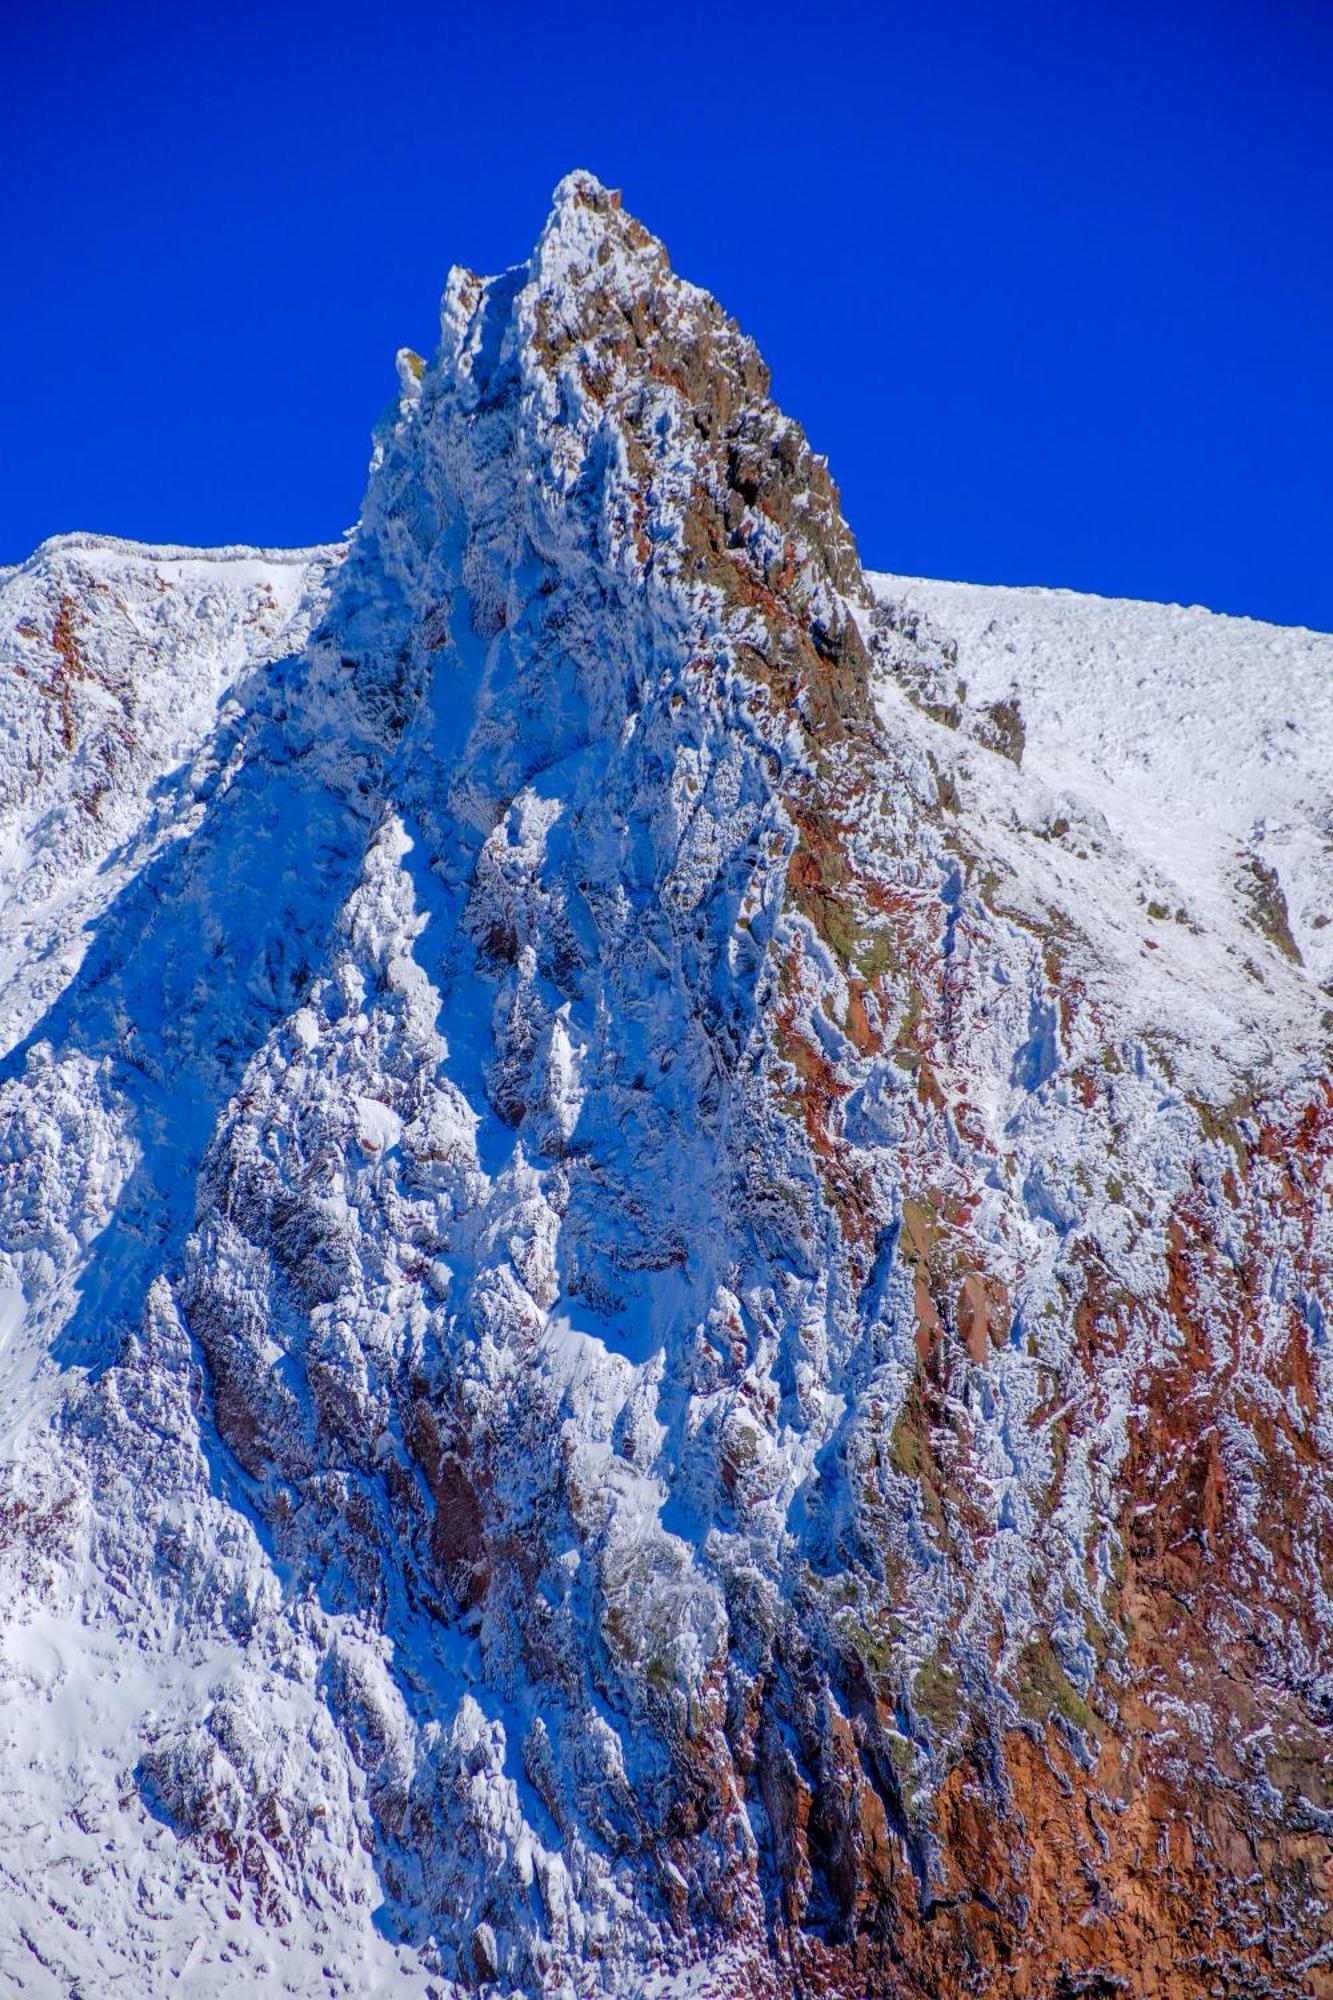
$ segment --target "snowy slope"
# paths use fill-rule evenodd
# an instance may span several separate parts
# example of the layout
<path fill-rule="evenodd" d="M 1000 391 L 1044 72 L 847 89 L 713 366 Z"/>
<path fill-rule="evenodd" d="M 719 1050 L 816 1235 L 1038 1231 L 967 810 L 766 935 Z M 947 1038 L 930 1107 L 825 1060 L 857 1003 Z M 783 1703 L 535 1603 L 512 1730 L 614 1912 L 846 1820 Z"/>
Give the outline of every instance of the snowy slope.
<path fill-rule="evenodd" d="M 1066 788 L 1098 810 L 1143 863 L 1162 871 L 1203 922 L 1226 924 L 1253 902 L 1255 857 L 1278 875 L 1294 944 L 1317 981 L 1328 984 L 1333 968 L 1333 637 L 1175 606 L 1113 601 L 1061 591 L 950 584 L 878 575 L 869 579 L 878 597 L 917 608 L 956 641 L 958 668 L 975 703 L 985 704 L 1018 695 L 1027 735 L 1024 765 L 1056 791 Z"/>
<path fill-rule="evenodd" d="M 450 273 L 435 357 L 400 356 L 401 404 L 379 433 L 361 522 L 337 552 L 153 551 L 75 539 L 0 577 L 9 1048 L 0 1071 L 0 1675 L 0 1980 L 19 1993 L 181 1992 L 827 1995 L 1315 1994 L 1333 1943 L 1324 1879 L 1333 1619 L 1333 1113 L 1323 1001 L 1330 641 L 1152 607 L 864 576 L 825 467 L 779 410 L 756 350 L 591 176 L 569 176 L 530 260 L 496 278 Z"/>
<path fill-rule="evenodd" d="M 0 1042 L 8 1048 L 52 1002 L 80 963 L 83 931 L 171 832 L 185 830 L 208 774 L 188 769 L 206 742 L 217 739 L 220 704 L 250 700 L 249 677 L 304 647 L 340 550 L 293 551 L 152 549 L 104 537 L 65 535 L 46 542 L 27 563 L 0 574 L 0 1019 Z"/>
<path fill-rule="evenodd" d="M 936 754 L 960 786 L 969 839 L 1002 874 L 1009 899 L 1032 922 L 1055 925 L 1078 940 L 1081 973 L 1107 1027 L 1152 1038 L 1184 1092 L 1218 1106 L 1323 1070 L 1333 1024 L 1328 914 L 1333 898 L 1333 639 L 1173 607 L 1120 603 L 1060 592 L 930 583 L 881 575 L 870 577 L 880 623 L 880 699 L 903 697 L 935 721 Z"/>
<path fill-rule="evenodd" d="M 246 1515 L 213 1490 L 216 1473 L 195 1438 L 197 1378 L 189 1352 L 150 1309 L 135 1418 L 77 1445 L 60 1406 L 70 1362 L 80 1380 L 118 1340 L 119 1301 L 189 1222 L 209 1099 L 238 1063 L 228 1040 L 273 1017 L 286 953 L 320 898 L 290 887 L 315 817 L 266 765 L 344 548 L 294 550 L 149 548 L 104 537 L 60 536 L 0 579 L 0 779 L 4 832 L 5 1050 L 28 1087 L 8 1093 L 0 1123 L 5 1282 L 0 1283 L 0 1452 L 13 1482 L 0 1510 L 0 1560 L 10 1561 L 11 1607 L 33 1592 L 28 1616 L 7 1622 L 0 1648 L 0 1811 L 7 1833 L 0 1865 L 0 1989 L 34 1995 L 155 1990 L 167 1974 L 181 1993 L 424 1991 L 366 1915 L 376 1898 L 347 1802 L 325 1862 L 336 1909 L 358 1912 L 339 1942 L 339 1988 L 322 1970 L 330 1927 L 315 1898 L 285 1910 L 280 1937 L 257 1931 L 221 1877 L 200 1870 L 153 1808 L 151 1787 L 127 1820 L 125 1793 L 151 1744 L 214 1723 L 278 1733 L 287 1778 L 318 1841 L 322 1711 L 283 1663 L 302 1642 L 290 1627 L 252 1679 L 232 1634 L 281 1602 L 281 1587 Z M 229 927 L 251 951 L 252 991 L 228 996 L 209 991 Z M 191 1612 L 176 1631 L 151 1599 L 164 1570 Z M 176 902 L 176 922 L 159 938 L 151 910 Z M 219 813 L 229 821 L 224 843 L 209 839 Z"/>

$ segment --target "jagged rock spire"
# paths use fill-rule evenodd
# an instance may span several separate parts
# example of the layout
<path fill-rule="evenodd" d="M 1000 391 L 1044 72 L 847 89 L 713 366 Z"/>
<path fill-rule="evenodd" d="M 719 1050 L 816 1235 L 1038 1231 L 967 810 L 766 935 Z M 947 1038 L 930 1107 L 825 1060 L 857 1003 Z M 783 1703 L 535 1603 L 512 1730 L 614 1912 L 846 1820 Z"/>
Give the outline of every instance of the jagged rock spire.
<path fill-rule="evenodd" d="M 1175 923 L 1143 943 L 1150 887 L 1093 809 L 1054 795 L 1030 766 L 1018 703 L 971 696 L 951 640 L 866 580 L 825 467 L 779 410 L 756 348 L 592 175 L 566 178 L 531 260 L 495 277 L 450 273 L 435 357 L 405 356 L 354 540 L 296 606 L 241 564 L 220 593 L 153 561 L 24 579 L 12 631 L 44 814 L 65 808 L 81 839 L 22 824 L 72 865 L 97 944 L 0 1085 L 0 1297 L 23 1297 L 25 1437 L 0 1518 L 11 1625 L 42 1619 L 71 1658 L 123 1676 L 115 1704 L 67 1690 L 98 1746 L 87 1768 L 43 1763 L 13 1821 L 54 1826 L 89 1895 L 77 1971 L 91 1982 L 197 1951 L 216 1987 L 254 1980 L 276 1932 L 314 1980 L 519 1993 L 807 1990 L 899 2000 L 1125 1987 L 1158 1999 L 1303 1978 L 1325 1948 L 1329 1910 L 1309 1871 L 1321 1807 L 1331 1495 L 1319 1300 L 1329 1284 L 1333 1091 L 1278 1060 L 1301 970 L 1274 946 L 1256 979 Z M 156 622 L 198 683 L 193 739 L 155 722 L 139 744 L 126 645 Z M 161 818 L 124 806 L 115 901 L 101 897 L 89 765 L 132 772 Z M 1237 987 L 1283 1092 L 1244 1100 L 1217 1049 Z M 21 1678 L 24 1743 L 42 1740 L 45 1665 Z M 34 1917 L 43 1964 L 66 1950 L 66 1903 Z M 1162 992 L 1198 1046 L 1159 1032 Z M 205 674 L 192 648 L 211 621 L 221 650 Z M 1218 1764 L 1242 1707 L 1245 1757 Z"/>

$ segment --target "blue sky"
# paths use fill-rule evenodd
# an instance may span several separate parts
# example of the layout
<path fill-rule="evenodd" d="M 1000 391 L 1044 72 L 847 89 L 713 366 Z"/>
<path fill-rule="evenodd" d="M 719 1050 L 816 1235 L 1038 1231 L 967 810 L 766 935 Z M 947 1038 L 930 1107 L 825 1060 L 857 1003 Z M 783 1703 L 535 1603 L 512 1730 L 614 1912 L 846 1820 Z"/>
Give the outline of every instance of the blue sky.
<path fill-rule="evenodd" d="M 1170 598 L 1333 630 L 1333 10 L 1319 0 L 1184 0 L 839 7 L 444 6 L 44 4 L 10 0 L 0 34 L 6 80 L 0 155 L 8 201 L 0 241 L 0 562 L 19 560 L 45 535 L 73 527 L 192 542 L 301 542 L 335 537 L 357 512 L 371 425 L 392 390 L 395 347 L 433 345 L 437 299 L 449 262 L 493 270 L 526 255 L 559 175 L 579 164 L 619 187 L 687 275 L 715 290 L 766 351 L 779 399 L 829 457 L 867 564 L 912 572 Z"/>

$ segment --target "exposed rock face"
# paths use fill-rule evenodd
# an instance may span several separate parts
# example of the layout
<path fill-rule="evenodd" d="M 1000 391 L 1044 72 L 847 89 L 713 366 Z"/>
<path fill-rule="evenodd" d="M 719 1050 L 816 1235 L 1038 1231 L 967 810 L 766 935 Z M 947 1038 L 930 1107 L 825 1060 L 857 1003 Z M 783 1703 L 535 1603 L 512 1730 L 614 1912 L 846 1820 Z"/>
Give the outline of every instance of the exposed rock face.
<path fill-rule="evenodd" d="M 347 556 L 311 552 L 253 639 L 207 649 L 199 716 L 151 742 L 135 710 L 142 654 L 98 740 L 113 794 L 163 776 L 157 821 L 124 854 L 92 947 L 22 1012 L 3 1087 L 0 1236 L 19 1390 L 1 1529 L 11 1716 L 0 1894 L 21 1915 L 13 1975 L 93 1983 L 185 1963 L 183 1991 L 234 1991 L 266 1968 L 290 1991 L 912 1995 L 1333 1992 L 1328 1601 L 1333 1450 L 1328 1318 L 1333 1157 L 1323 995 L 1285 934 L 1264 934 L 1246 901 L 1190 912 L 1092 804 L 1057 792 L 1032 767 L 1020 660 L 1016 686 L 981 701 L 962 682 L 956 645 L 896 595 L 864 578 L 827 471 L 769 398 L 754 346 L 590 176 L 571 177 L 529 265 L 488 280 L 454 271 L 424 369 L 410 359 Z M 50 557 L 11 628 L 40 654 L 48 758 L 82 772 L 88 652 L 114 611 Z M 168 661 L 198 643 L 200 615 L 174 579 Z M 60 1713 L 68 1755 L 34 1734 Z"/>

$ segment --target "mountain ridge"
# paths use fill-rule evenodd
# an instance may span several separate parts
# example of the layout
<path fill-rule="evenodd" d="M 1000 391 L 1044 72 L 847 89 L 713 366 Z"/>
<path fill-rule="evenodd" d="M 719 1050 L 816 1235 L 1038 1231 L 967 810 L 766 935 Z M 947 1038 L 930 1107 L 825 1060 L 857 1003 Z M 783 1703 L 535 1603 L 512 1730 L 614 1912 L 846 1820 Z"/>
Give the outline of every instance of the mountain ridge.
<path fill-rule="evenodd" d="M 755 348 L 590 175 L 571 175 L 531 260 L 494 279 L 451 273 L 436 358 L 407 369 L 346 550 L 303 552 L 286 602 L 249 574 L 174 598 L 154 553 L 129 576 L 71 575 L 88 548 L 54 550 L 15 619 L 6 687 L 42 767 L 15 783 L 57 874 L 78 862 L 77 922 L 23 916 L 17 1038 L 4 1064 L 0 1189 L 10 1384 L 27 1382 L 3 1503 L 9 1707 L 3 1890 L 26 1926 L 11 1978 L 156 1980 L 177 1955 L 185 1992 L 267 1978 L 286 1990 L 927 1994 L 1319 1990 L 1327 1949 L 1325 1762 L 1332 1364 L 1325 1343 L 1333 1105 L 1315 975 L 1295 950 L 1281 877 L 1154 915 L 1158 861 L 1069 783 L 1046 681 L 1007 685 L 1004 624 L 951 637 L 905 579 L 866 579 L 823 463 L 775 407 Z M 196 693 L 143 719 L 107 631 L 159 605 L 157 670 Z M 38 1887 L 42 1866 L 75 1871 L 78 1907 Z M 53 1714 L 73 1731 L 64 1763 L 39 1747 Z"/>

